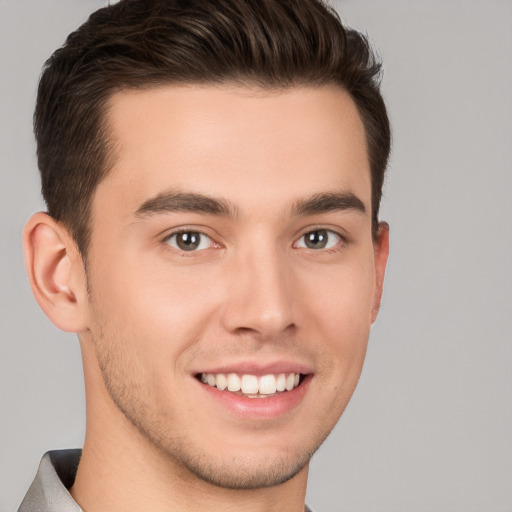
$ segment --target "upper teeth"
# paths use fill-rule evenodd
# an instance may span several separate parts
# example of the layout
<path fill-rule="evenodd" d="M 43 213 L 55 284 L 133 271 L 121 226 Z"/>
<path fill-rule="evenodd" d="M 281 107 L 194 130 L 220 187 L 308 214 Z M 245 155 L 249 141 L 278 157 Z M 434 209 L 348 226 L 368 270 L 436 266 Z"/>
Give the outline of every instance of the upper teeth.
<path fill-rule="evenodd" d="M 224 374 L 220 373 L 219 374 L 201 373 L 201 380 L 202 382 L 220 390 L 227 390 L 233 392 L 240 392 L 250 395 L 269 395 L 283 391 L 289 391 L 298 386 L 300 378 L 300 373 L 291 373 L 287 374 L 283 373 L 275 375 L 270 374 L 259 377 L 255 375 L 246 374 L 242 375 L 235 373 Z"/>

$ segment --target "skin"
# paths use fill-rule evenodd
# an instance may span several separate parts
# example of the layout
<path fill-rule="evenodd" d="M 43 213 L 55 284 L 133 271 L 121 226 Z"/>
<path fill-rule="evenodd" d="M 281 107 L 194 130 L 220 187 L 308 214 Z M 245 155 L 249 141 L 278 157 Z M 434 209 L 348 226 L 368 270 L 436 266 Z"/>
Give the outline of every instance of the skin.
<path fill-rule="evenodd" d="M 232 510 L 298 512 L 303 510 L 309 459 L 337 422 L 355 389 L 363 364 L 370 329 L 379 308 L 388 249 L 388 225 L 381 224 L 376 238 L 372 238 L 370 174 L 362 122 L 351 98 L 339 88 L 327 87 L 264 91 L 227 85 L 222 87 L 190 85 L 117 93 L 111 100 L 108 121 L 116 149 L 114 168 L 93 194 L 92 233 L 87 272 L 66 228 L 39 212 L 28 222 L 24 236 L 27 266 L 35 296 L 50 319 L 59 327 L 79 334 L 84 365 L 87 405 L 87 435 L 72 495 L 84 510 L 227 511 Z M 218 368 L 265 367 L 272 364 L 300 366 L 309 377 L 295 405 L 265 416 L 235 412 L 196 379 L 197 373 Z M 197 210 L 197 205 L 180 212 L 160 205 L 178 194 L 197 194 L 230 205 L 221 214 Z M 319 194 L 357 198 L 364 207 L 299 208 Z M 176 229 L 203 233 L 198 251 L 182 251 L 177 244 Z M 328 238 L 327 247 L 308 247 L 303 235 L 321 230 Z"/>

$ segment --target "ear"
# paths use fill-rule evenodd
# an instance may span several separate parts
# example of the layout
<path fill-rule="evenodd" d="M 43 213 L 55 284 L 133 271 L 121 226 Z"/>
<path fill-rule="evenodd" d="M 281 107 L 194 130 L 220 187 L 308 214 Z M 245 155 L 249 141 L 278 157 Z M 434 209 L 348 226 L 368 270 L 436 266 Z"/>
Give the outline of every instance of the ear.
<path fill-rule="evenodd" d="M 380 308 L 383 288 L 384 279 L 387 261 L 389 253 L 389 225 L 385 222 L 380 222 L 374 244 L 375 272 L 376 283 L 373 308 L 371 320 L 373 324 L 376 319 Z"/>
<path fill-rule="evenodd" d="M 86 277 L 82 258 L 72 238 L 66 229 L 46 213 L 39 212 L 33 215 L 26 224 L 23 233 L 23 243 L 25 264 L 33 294 L 43 311 L 53 323 L 63 331 L 79 333 L 86 330 L 89 307 Z"/>

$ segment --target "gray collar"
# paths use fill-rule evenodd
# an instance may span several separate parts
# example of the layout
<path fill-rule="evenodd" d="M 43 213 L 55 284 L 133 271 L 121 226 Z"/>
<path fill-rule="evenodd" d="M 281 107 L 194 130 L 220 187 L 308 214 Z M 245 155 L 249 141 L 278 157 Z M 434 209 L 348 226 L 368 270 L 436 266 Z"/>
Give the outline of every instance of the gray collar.
<path fill-rule="evenodd" d="M 81 454 L 81 449 L 74 449 L 72 450 L 60 450 L 47 452 L 42 459 L 38 471 L 34 480 L 17 512 L 82 512 L 82 510 L 71 496 L 68 490 L 73 485 Z M 306 505 L 305 512 L 312 512 Z"/>
<path fill-rule="evenodd" d="M 81 449 L 75 449 L 73 450 L 63 450 L 47 452 L 42 459 L 36 476 L 25 497 L 17 512 L 81 512 L 81 509 L 71 496 L 68 490 L 73 484 L 81 454 Z"/>

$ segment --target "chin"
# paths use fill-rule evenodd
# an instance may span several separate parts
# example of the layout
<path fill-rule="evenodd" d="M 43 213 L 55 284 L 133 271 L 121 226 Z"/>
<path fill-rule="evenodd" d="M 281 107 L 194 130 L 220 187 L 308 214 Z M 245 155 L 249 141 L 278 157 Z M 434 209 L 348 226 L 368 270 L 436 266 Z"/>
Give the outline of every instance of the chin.
<path fill-rule="evenodd" d="M 251 457 L 244 458 L 240 457 L 231 457 L 227 459 L 217 460 L 204 456 L 190 456 L 182 457 L 181 464 L 188 473 L 201 480 L 214 486 L 226 489 L 251 490 L 266 488 L 281 485 L 294 477 L 307 467 L 313 452 L 297 454 L 292 458 L 288 457 L 277 458 L 274 454 L 264 459 L 255 460 Z"/>

